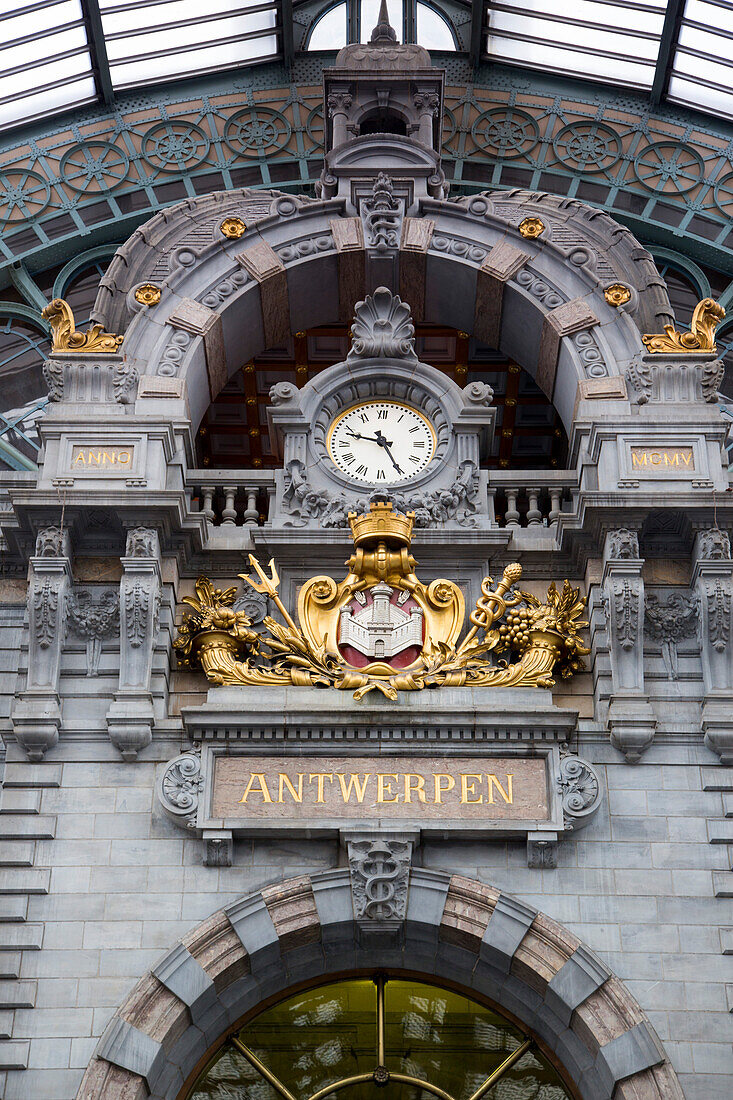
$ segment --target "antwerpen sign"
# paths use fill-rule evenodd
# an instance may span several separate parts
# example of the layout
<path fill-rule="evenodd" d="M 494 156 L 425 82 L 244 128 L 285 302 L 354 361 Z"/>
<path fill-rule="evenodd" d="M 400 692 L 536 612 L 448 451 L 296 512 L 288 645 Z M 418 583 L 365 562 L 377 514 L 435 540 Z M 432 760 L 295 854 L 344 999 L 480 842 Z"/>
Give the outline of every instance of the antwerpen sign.
<path fill-rule="evenodd" d="M 353 821 L 402 824 L 408 822 L 423 826 L 461 822 L 472 828 L 531 821 L 546 823 L 552 814 L 546 758 L 371 756 L 323 756 L 278 758 L 248 755 L 215 757 L 211 798 L 211 816 L 231 824 L 240 821 L 275 826 L 296 820 L 301 828 L 308 825 L 338 827 Z"/>
<path fill-rule="evenodd" d="M 293 838 L 406 833 L 424 836 L 479 839 L 526 838 L 530 866 L 554 866 L 556 842 L 565 832 L 583 827 L 597 810 L 601 800 L 600 782 L 592 765 L 559 745 L 522 746 L 520 752 L 499 754 L 472 746 L 448 753 L 347 751 L 345 745 L 332 754 L 325 748 L 300 753 L 297 746 L 265 755 L 247 750 L 232 752 L 227 744 L 206 742 L 199 748 L 184 752 L 164 766 L 158 777 L 158 799 L 166 815 L 184 829 L 195 830 L 204 842 L 204 861 L 210 865 L 230 865 L 235 837 Z"/>

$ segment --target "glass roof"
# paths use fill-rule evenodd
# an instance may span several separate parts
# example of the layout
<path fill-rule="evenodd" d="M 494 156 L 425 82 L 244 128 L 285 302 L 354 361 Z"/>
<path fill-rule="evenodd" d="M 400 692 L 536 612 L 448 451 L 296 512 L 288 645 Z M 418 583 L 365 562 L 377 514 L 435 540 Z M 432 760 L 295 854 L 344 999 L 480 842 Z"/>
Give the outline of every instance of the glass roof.
<path fill-rule="evenodd" d="M 111 106 L 118 91 L 282 58 L 295 49 L 335 50 L 346 42 L 348 26 L 365 41 L 376 21 L 379 0 L 343 0 L 291 0 L 180 0 L 0 0 L 0 130 L 98 101 Z M 491 0 L 487 3 L 389 0 L 390 17 L 399 34 L 406 26 L 427 49 L 459 51 L 473 60 L 488 60 L 631 88 L 649 94 L 652 104 L 667 100 L 733 121 L 733 0 L 577 0 L 565 7 L 554 0 Z M 283 9 L 294 14 L 295 22 L 283 29 Z"/>

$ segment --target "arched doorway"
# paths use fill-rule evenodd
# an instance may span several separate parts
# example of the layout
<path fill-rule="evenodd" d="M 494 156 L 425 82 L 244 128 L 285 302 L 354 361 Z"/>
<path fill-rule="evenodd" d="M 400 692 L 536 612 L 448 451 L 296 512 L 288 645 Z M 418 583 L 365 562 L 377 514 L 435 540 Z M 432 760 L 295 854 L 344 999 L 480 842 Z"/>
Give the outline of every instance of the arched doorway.
<path fill-rule="evenodd" d="M 417 979 L 379 973 L 371 977 L 350 977 L 296 993 L 256 1014 L 229 1036 L 180 1100 L 221 1100 L 221 1096 L 240 1095 L 265 1100 L 324 1100 L 342 1093 L 347 1100 L 375 1100 L 375 1088 L 387 1089 L 390 1100 L 489 1098 L 496 1100 L 566 1100 L 572 1095 L 535 1039 L 495 1010 L 458 991 Z"/>
<path fill-rule="evenodd" d="M 392 1082 L 403 1091 L 400 1100 L 438 1095 L 419 1081 L 444 1090 L 439 1100 L 472 1096 L 512 1052 L 531 1039 L 536 1045 L 531 1059 L 516 1062 L 517 1071 L 536 1062 L 544 1072 L 556 1071 L 549 1093 L 528 1094 L 532 1100 L 640 1100 L 684 1100 L 679 1083 L 650 1021 L 622 983 L 569 930 L 515 898 L 479 881 L 412 867 L 406 916 L 397 933 L 364 928 L 355 918 L 349 869 L 316 872 L 272 885 L 227 905 L 185 936 L 140 981 L 111 1018 L 82 1081 L 76 1100 L 120 1100 L 194 1100 L 194 1088 L 232 1037 L 252 1023 L 261 1027 L 274 1007 L 288 1011 L 295 991 L 302 998 L 348 977 L 369 982 L 382 973 L 407 986 L 395 1002 L 398 1034 L 411 983 L 424 983 L 447 1000 L 451 990 L 471 1018 L 471 1057 L 480 1061 L 473 1077 L 464 1074 L 465 1091 L 449 1083 L 443 1065 L 419 1065 L 418 1084 Z M 376 1010 L 372 1010 L 362 1059 L 351 1063 L 373 1081 L 375 1062 L 398 1074 L 406 1052 L 386 1013 L 385 1060 L 377 1058 Z M 213 1092 L 208 1100 L 286 1100 L 262 1074 Z M 337 1065 L 302 1090 L 291 1089 L 295 1100 L 331 1100 L 332 1084 L 346 1075 Z M 425 1008 L 409 1017 L 418 1035 L 432 1025 Z M 517 1091 L 488 1093 L 488 1100 L 524 1100 L 524 1093 Z M 493 1053 L 475 1037 L 483 1030 L 496 1038 Z M 454 1041 L 455 1063 L 461 1073 L 468 1058 Z M 267 1050 L 250 1039 L 255 1056 L 265 1065 Z M 296 1062 L 292 1038 L 280 1060 Z M 335 1027 L 324 1027 L 325 1044 L 335 1035 Z M 410 1047 L 425 1061 L 425 1048 Z M 238 1064 L 256 1071 L 247 1057 Z M 367 1079 L 353 1087 L 370 1087 Z"/>

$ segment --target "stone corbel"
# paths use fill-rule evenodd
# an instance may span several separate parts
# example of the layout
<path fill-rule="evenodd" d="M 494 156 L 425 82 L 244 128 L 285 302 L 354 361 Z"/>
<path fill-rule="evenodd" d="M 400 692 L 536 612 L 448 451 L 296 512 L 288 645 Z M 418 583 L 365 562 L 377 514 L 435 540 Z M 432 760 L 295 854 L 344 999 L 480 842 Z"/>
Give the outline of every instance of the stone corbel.
<path fill-rule="evenodd" d="M 107 714 L 107 725 L 110 738 L 125 760 L 134 761 L 139 751 L 151 743 L 154 713 L 151 689 L 152 666 L 161 596 L 160 548 L 158 532 L 154 529 L 138 527 L 127 531 L 126 556 L 121 559 L 123 573 L 120 584 L 120 668 L 118 689 Z"/>
<path fill-rule="evenodd" d="M 58 527 L 48 527 L 39 531 L 36 542 L 36 553 L 30 560 L 31 577 L 28 592 L 28 670 L 25 690 L 17 697 L 12 714 L 13 729 L 18 742 L 32 761 L 40 761 L 48 750 L 57 744 L 62 720 L 59 692 L 60 665 L 64 639 L 67 598 L 72 582 L 69 533 Z"/>
<path fill-rule="evenodd" d="M 694 551 L 693 582 L 699 603 L 701 658 L 705 691 L 702 707 L 702 726 L 706 746 L 716 753 L 724 765 L 733 766 L 733 657 L 731 650 L 733 631 L 733 564 L 729 534 L 715 528 L 699 531 L 696 536 Z"/>
<path fill-rule="evenodd" d="M 78 355 L 56 352 L 44 364 L 43 371 L 51 402 L 82 405 L 117 404 L 134 404 L 137 389 L 138 375 L 136 368 L 120 353 L 89 355 Z"/>
<path fill-rule="evenodd" d="M 606 614 L 612 677 L 612 690 L 608 718 L 611 743 L 631 762 L 637 761 L 652 742 L 657 725 L 644 686 L 644 586 L 637 531 L 630 529 L 617 529 L 607 531 L 604 554 L 603 591 Z"/>
<path fill-rule="evenodd" d="M 724 375 L 724 364 L 714 353 L 684 354 L 662 354 L 639 354 L 630 364 L 627 372 L 636 404 L 655 403 L 689 403 L 698 402 L 715 403 L 718 399 L 718 390 Z"/>
<path fill-rule="evenodd" d="M 362 938 L 367 942 L 385 942 L 385 938 L 399 939 L 406 918 L 411 864 L 417 838 L 411 834 L 376 833 L 371 835 L 361 834 L 344 834 L 342 838 L 347 851 L 354 913 Z"/>

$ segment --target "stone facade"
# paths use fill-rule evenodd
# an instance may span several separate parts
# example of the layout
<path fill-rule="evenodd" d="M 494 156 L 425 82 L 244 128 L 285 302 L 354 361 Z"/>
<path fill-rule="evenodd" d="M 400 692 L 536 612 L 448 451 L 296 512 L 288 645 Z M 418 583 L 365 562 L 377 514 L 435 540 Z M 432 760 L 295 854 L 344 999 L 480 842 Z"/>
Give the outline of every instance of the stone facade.
<path fill-rule="evenodd" d="M 449 201 L 432 132 L 443 81 L 413 50 L 394 71 L 394 109 L 409 114 L 410 135 L 358 135 L 375 91 L 358 57 L 345 51 L 326 83 L 329 144 L 319 195 L 309 200 L 271 192 L 235 192 L 192 200 L 157 215 L 119 250 L 96 307 L 101 322 L 125 335 L 120 355 L 96 357 L 58 348 L 47 368 L 53 406 L 40 427 L 44 449 L 39 472 L 0 479 L 4 571 L 0 580 L 0 718 L 5 754 L 0 813 L 0 989 L 0 1091 L 7 1100 L 178 1099 L 195 1065 L 244 1012 L 295 984 L 362 967 L 415 971 L 472 988 L 506 1010 L 555 1055 L 583 1100 L 728 1100 L 733 1090 L 733 870 L 733 714 L 731 509 L 722 446 L 727 429 L 715 402 L 718 368 L 713 351 L 672 356 L 646 354 L 640 336 L 672 321 L 667 294 L 652 261 L 627 230 L 581 203 L 520 191 Z M 454 579 L 473 608 L 485 577 L 518 560 L 530 595 L 567 576 L 588 598 L 588 670 L 546 688 L 475 690 L 460 686 L 356 701 L 346 692 L 208 685 L 201 670 L 176 666 L 172 642 L 197 576 L 204 572 L 223 589 L 235 584 L 251 553 L 277 560 L 285 606 L 313 574 L 335 573 L 352 550 L 346 514 L 370 501 L 327 460 L 327 425 L 350 402 L 382 396 L 417 404 L 436 427 L 436 457 L 421 481 L 395 488 L 394 504 L 416 511 L 413 551 L 427 580 Z M 337 820 L 313 837 L 211 818 L 206 762 L 255 753 L 311 759 L 338 755 L 548 759 L 553 816 L 503 832 L 452 828 L 443 836 L 421 819 L 346 828 Z M 283 465 L 271 482 L 256 471 L 233 471 L 226 509 L 241 487 L 250 515 L 240 527 L 193 498 L 194 434 L 209 403 L 243 359 L 308 326 L 357 310 L 352 353 L 302 388 L 276 386 L 268 413 Z M 542 384 L 569 429 L 571 469 L 556 475 L 567 502 L 542 519 L 528 472 L 519 471 L 503 526 L 494 513 L 495 486 L 481 456 L 495 419 L 488 386 L 459 387 L 416 358 L 413 317 L 460 327 L 510 354 Z M 256 633 L 273 607 L 266 591 L 237 593 Z M 134 287 L 155 281 L 156 263 L 166 267 L 159 304 L 136 303 Z M 609 304 L 602 288 L 620 279 L 632 293 L 627 307 Z M 235 241 L 218 231 L 224 216 L 241 217 L 248 227 Z M 78 454 L 112 452 L 128 457 L 81 469 Z M 527 486 L 532 505 L 524 527 L 510 503 Z M 264 525 L 249 495 L 270 495 Z M 544 226 L 535 240 L 520 231 L 528 217 Z M 390 882 L 374 905 L 370 883 Z"/>

